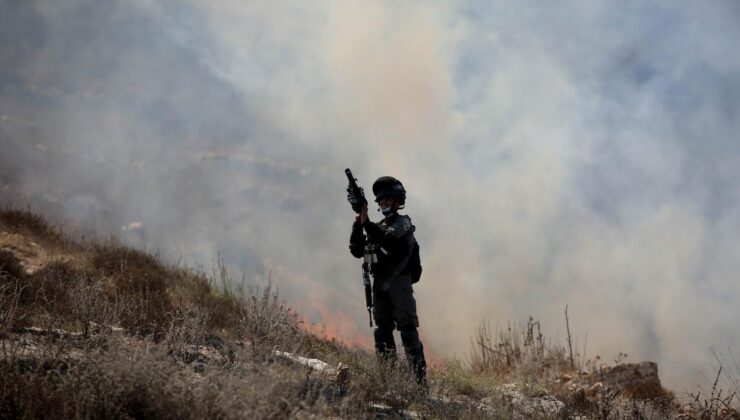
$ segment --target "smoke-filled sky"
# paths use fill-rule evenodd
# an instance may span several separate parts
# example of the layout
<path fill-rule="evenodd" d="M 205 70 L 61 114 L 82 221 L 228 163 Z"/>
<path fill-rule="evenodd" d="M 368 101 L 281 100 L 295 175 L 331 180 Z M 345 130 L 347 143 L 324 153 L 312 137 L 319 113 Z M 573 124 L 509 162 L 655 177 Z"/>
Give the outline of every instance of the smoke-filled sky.
<path fill-rule="evenodd" d="M 0 187 L 6 200 L 26 200 L 88 226 L 116 229 L 131 244 L 159 251 L 166 259 L 210 267 L 220 255 L 238 277 L 262 283 L 270 273 L 283 298 L 316 322 L 328 322 L 351 340 L 368 339 L 359 264 L 346 249 L 353 215 L 345 199 L 344 168 L 350 167 L 365 187 L 382 174 L 400 177 L 409 193 L 406 211 L 416 223 L 425 275 L 416 290 L 425 346 L 437 356 L 465 355 L 474 329 L 484 318 L 499 326 L 534 316 L 553 339 L 564 340 L 563 308 L 568 304 L 572 328 L 589 355 L 611 358 L 626 351 L 632 360 L 656 360 L 668 386 L 690 388 L 713 363 L 710 349 L 738 349 L 740 247 L 740 56 L 734 46 L 740 41 L 740 3 L 733 1 L 448 1 L 312 1 L 76 0 L 54 1 L 0 0 Z M 131 222 L 141 222 L 141 229 L 120 230 Z"/>

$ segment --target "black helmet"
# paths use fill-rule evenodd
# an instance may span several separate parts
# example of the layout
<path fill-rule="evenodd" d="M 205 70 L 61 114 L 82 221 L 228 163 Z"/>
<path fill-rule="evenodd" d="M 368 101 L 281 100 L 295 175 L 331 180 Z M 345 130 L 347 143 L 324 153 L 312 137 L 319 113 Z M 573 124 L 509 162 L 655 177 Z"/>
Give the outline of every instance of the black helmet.
<path fill-rule="evenodd" d="M 376 198 L 376 202 L 385 197 L 391 197 L 397 200 L 400 206 L 405 206 L 406 192 L 401 182 L 395 178 L 390 176 L 384 176 L 377 179 L 372 186 L 372 190 Z"/>

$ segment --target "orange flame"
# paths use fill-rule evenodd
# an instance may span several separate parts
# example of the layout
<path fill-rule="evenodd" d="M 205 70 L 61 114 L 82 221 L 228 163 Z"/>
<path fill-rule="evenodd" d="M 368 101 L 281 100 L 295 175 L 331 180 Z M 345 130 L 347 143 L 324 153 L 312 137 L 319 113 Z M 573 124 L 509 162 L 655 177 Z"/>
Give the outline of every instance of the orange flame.
<path fill-rule="evenodd" d="M 319 319 L 314 323 L 310 323 L 305 316 L 302 320 L 306 330 L 311 333 L 324 338 L 338 342 L 350 348 L 358 348 L 368 351 L 374 351 L 374 346 L 372 342 L 372 329 L 368 327 L 366 331 L 360 328 L 354 318 L 339 310 L 334 309 L 316 300 L 303 300 L 300 306 L 311 312 L 318 313 Z M 444 367 L 446 363 L 444 358 L 428 346 L 425 346 L 425 357 L 430 368 L 440 369 Z M 420 329 L 420 338 L 422 342 L 427 341 L 425 332 Z"/>
<path fill-rule="evenodd" d="M 374 345 L 372 339 L 373 330 L 367 324 L 367 313 L 364 307 L 364 299 L 359 288 L 356 296 L 349 297 L 340 291 L 332 288 L 327 288 L 326 284 L 316 281 L 305 274 L 293 271 L 284 266 L 275 263 L 266 257 L 263 262 L 269 268 L 270 278 L 274 278 L 277 283 L 291 284 L 291 290 L 301 290 L 303 298 L 292 298 L 298 317 L 306 331 L 329 340 L 333 340 L 349 348 L 370 351 L 374 351 Z M 425 355 L 429 365 L 439 367 L 444 365 L 444 358 L 425 345 Z M 345 302 L 356 302 L 351 307 L 356 307 L 356 311 L 344 311 L 340 309 Z M 425 342 L 425 332 L 420 330 L 421 341 Z"/>
<path fill-rule="evenodd" d="M 324 338 L 338 342 L 350 348 L 357 348 L 368 351 L 374 348 L 369 338 L 372 333 L 371 331 L 361 331 L 355 320 L 344 312 L 339 310 L 333 309 L 324 303 L 317 300 L 312 299 L 299 302 L 298 307 L 307 313 L 316 314 L 318 319 L 310 319 L 306 316 L 302 317 L 304 328 L 311 333 Z"/>

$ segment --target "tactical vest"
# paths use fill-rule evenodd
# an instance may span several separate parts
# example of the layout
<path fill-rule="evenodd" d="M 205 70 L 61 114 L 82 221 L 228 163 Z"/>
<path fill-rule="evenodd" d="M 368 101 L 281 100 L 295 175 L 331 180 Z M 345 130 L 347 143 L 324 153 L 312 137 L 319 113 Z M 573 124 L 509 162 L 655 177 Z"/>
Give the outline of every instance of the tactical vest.
<path fill-rule="evenodd" d="M 415 227 L 411 222 L 410 216 L 402 215 L 396 216 L 401 218 L 404 227 L 407 231 L 401 238 L 406 241 L 408 248 L 408 253 L 393 269 L 388 277 L 391 281 L 400 275 L 407 274 L 409 275 L 412 283 L 416 283 L 420 280 L 422 269 L 420 261 L 419 245 L 414 235 Z M 384 232 L 389 228 L 387 219 L 383 219 L 379 225 Z"/>

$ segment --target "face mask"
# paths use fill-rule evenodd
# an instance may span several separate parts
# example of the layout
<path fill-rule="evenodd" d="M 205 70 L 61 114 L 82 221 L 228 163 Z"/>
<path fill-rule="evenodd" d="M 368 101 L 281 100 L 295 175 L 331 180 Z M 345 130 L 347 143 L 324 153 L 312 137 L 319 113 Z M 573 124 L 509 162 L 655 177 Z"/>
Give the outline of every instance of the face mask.
<path fill-rule="evenodd" d="M 385 217 L 389 216 L 394 213 L 394 211 L 391 206 L 387 208 L 381 208 L 381 212 Z"/>

